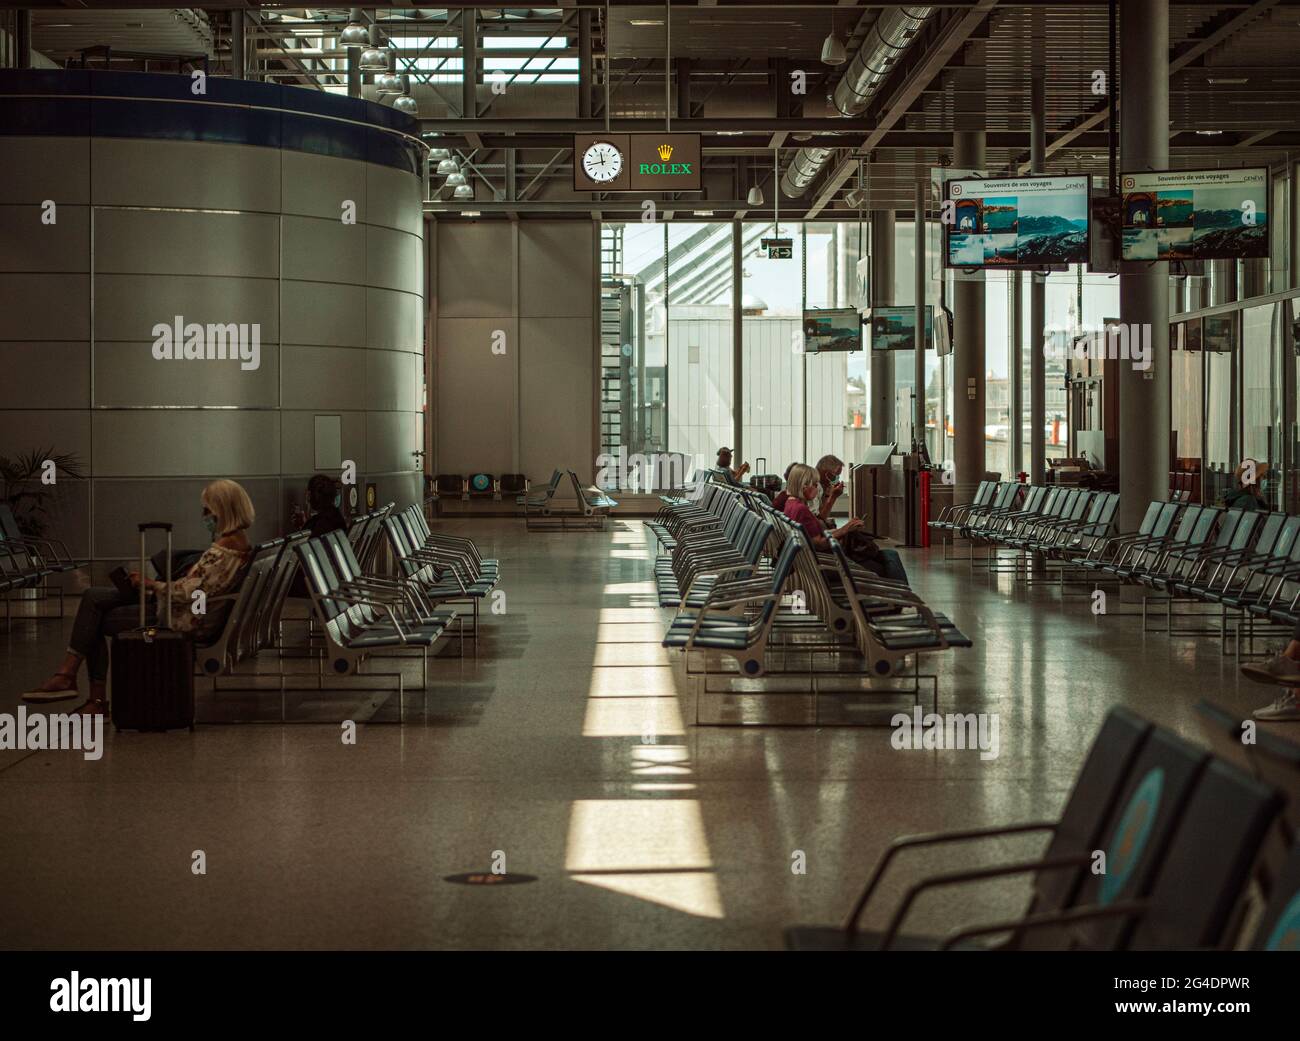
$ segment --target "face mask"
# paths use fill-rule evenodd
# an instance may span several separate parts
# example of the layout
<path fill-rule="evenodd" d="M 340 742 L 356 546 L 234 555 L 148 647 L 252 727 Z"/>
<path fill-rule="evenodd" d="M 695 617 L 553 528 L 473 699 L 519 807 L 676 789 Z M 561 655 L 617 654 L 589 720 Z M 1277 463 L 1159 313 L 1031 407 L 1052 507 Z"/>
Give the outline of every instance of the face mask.
<path fill-rule="evenodd" d="M 217 519 L 214 515 L 208 514 L 203 517 L 203 523 L 210 536 L 215 539 L 217 532 Z"/>

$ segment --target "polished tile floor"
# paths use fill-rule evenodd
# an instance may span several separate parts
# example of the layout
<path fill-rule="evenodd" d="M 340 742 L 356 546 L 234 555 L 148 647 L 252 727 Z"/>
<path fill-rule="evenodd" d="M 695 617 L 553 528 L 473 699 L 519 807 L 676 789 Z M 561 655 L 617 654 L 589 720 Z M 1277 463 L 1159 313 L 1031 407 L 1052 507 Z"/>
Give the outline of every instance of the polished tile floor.
<path fill-rule="evenodd" d="M 938 551 L 903 551 L 914 585 L 972 636 L 977 646 L 940 663 L 940 710 L 998 713 L 1000 755 L 987 761 L 975 751 L 894 749 L 887 728 L 697 728 L 692 679 L 658 646 L 668 614 L 654 606 L 649 545 L 640 520 L 615 520 L 608 532 L 526 533 L 518 521 L 457 521 L 445 528 L 474 535 L 485 554 L 502 559 L 501 613 L 484 612 L 478 653 L 432 662 L 428 693 L 406 692 L 405 726 L 361 725 L 356 745 L 343 744 L 340 725 L 202 725 L 194 732 L 109 734 L 106 755 L 94 763 L 73 752 L 0 752 L 0 944 L 8 947 L 395 948 L 778 948 L 785 924 L 840 920 L 880 850 L 897 834 L 1041 818 L 1057 812 L 1105 711 L 1122 703 L 1196 740 L 1194 702 L 1204 696 L 1244 712 L 1272 695 L 1242 679 L 1214 641 L 1143 636 L 1137 617 L 1092 614 L 1087 598 L 1062 603 L 1054 587 L 1020 585 L 939 560 Z M 21 690 L 47 675 L 61 651 L 69 623 L 17 621 L 0 638 L 0 711 L 13 712 Z M 922 931 L 1015 912 L 1027 896 L 1023 885 L 1002 883 L 936 894 L 918 905 L 911 922 Z M 280 694 L 200 693 L 201 713 L 279 719 Z M 293 718 L 369 718 L 361 693 L 288 696 Z M 912 872 L 971 862 L 927 853 L 892 877 L 865 920 L 880 925 Z M 462 886 L 443 877 L 495 866 L 537 878 L 511 886 Z M 808 708 L 807 697 L 771 699 L 785 720 Z M 985 858 L 1036 849 L 1032 841 L 982 849 Z M 206 856 L 206 875 L 191 871 L 197 850 Z M 372 718 L 395 716 L 392 698 Z"/>

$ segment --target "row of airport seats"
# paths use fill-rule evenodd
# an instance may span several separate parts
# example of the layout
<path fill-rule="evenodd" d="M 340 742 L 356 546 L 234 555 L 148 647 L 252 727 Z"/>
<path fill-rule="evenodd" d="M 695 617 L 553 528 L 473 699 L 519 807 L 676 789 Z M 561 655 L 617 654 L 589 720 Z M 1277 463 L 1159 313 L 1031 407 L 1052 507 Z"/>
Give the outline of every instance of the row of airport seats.
<path fill-rule="evenodd" d="M 11 621 L 11 594 L 21 591 L 31 593 L 41 599 L 49 598 L 52 590 L 59 598 L 58 614 L 45 616 L 35 615 L 27 617 L 63 619 L 63 590 L 61 585 L 50 588 L 50 579 L 57 575 L 87 567 L 89 561 L 74 559 L 65 542 L 52 538 L 37 538 L 23 534 L 9 504 L 0 502 L 0 591 L 5 603 L 7 626 Z"/>
<path fill-rule="evenodd" d="M 1257 625 L 1278 627 L 1289 633 L 1300 620 L 1300 516 L 1172 502 L 1150 502 L 1137 532 L 1105 540 L 1070 564 L 1097 584 L 1108 582 L 1137 587 L 1143 596 L 1144 627 L 1148 603 L 1164 603 L 1168 632 L 1181 635 L 1216 634 L 1224 644 L 1235 621 L 1239 654 L 1243 636 L 1253 636 Z M 1219 629 L 1176 630 L 1175 613 L 1178 604 L 1208 605 L 1219 617 Z"/>
<path fill-rule="evenodd" d="M 970 502 L 947 507 L 937 519 L 928 523 L 931 530 L 945 536 L 944 556 L 957 538 L 971 543 L 971 567 L 975 562 L 975 546 L 986 546 L 985 564 L 991 569 L 1000 567 L 1002 550 L 1012 550 L 1016 567 L 1034 553 L 1053 559 L 1065 559 L 1087 549 L 1114 532 L 1119 508 L 1119 494 L 1066 486 L 1033 486 L 1012 482 L 981 481 Z"/>
<path fill-rule="evenodd" d="M 371 656 L 419 656 L 422 670 L 421 690 L 427 687 L 428 657 L 455 634 L 462 649 L 467 630 L 458 605 L 472 605 L 474 640 L 478 635 L 478 603 L 493 592 L 500 578 L 499 561 L 482 558 L 471 539 L 430 531 L 421 506 L 413 505 L 398 511 L 390 504 L 370 517 L 354 541 L 352 533 L 335 532 L 302 542 L 296 548 L 311 598 L 313 617 L 324 639 L 324 658 L 333 676 L 359 675 L 362 663 Z M 383 538 L 391 568 L 378 567 L 379 537 Z M 362 564 L 366 557 L 355 552 L 359 543 L 377 563 L 369 568 Z"/>
<path fill-rule="evenodd" d="M 234 675 L 238 666 L 253 662 L 262 650 L 283 650 L 282 628 L 283 610 L 301 562 L 300 547 L 310 540 L 305 530 L 255 545 L 234 592 L 207 598 L 206 605 L 210 616 L 215 616 L 217 623 L 209 639 L 195 646 L 196 672 L 213 680 L 214 692 L 217 678 Z M 352 519 L 346 532 L 333 532 L 328 538 L 347 547 L 348 560 L 357 572 L 362 572 L 375 557 L 383 520 L 392 509 L 391 504 L 379 510 Z"/>
<path fill-rule="evenodd" d="M 918 659 L 922 654 L 971 646 L 971 642 L 946 616 L 934 611 L 908 585 L 886 581 L 851 561 L 835 538 L 828 538 L 829 552 L 816 552 L 800 527 L 773 509 L 765 494 L 721 483 L 710 475 L 685 497 L 661 497 L 661 508 L 655 518 L 644 522 L 658 545 L 654 571 L 660 606 L 676 608 L 662 645 L 687 652 L 703 652 L 706 687 L 712 658 L 733 660 L 739 678 L 756 678 L 773 672 L 767 653 L 773 645 L 799 646 L 810 636 L 822 637 L 821 649 L 858 653 L 869 681 L 894 677 L 919 676 Z"/>
<path fill-rule="evenodd" d="M 999 549 L 1007 548 L 1025 555 L 1040 554 L 1048 569 L 1056 569 L 1062 589 L 1067 581 L 1134 587 L 1141 594 L 1144 631 L 1148 631 L 1150 606 L 1164 606 L 1165 631 L 1173 635 L 1217 635 L 1223 648 L 1235 636 L 1237 655 L 1262 630 L 1288 634 L 1300 621 L 1300 516 L 1219 507 L 1181 501 L 1151 501 L 1136 532 L 1114 534 L 1119 498 L 1112 493 L 1089 493 L 1079 489 L 1047 489 L 987 482 L 979 486 L 972 503 L 952 508 L 931 525 L 953 536 L 990 547 L 987 560 L 996 562 Z M 1191 606 L 1190 614 L 1217 615 L 1218 627 L 1179 627 L 1179 605 Z"/>
<path fill-rule="evenodd" d="M 527 530 L 565 530 L 571 526 L 604 530 L 611 511 L 619 503 L 596 486 L 584 486 L 574 471 L 556 469 L 547 484 L 529 490 L 516 498 L 516 503 L 523 508 Z"/>
<path fill-rule="evenodd" d="M 430 532 L 419 505 L 398 511 L 392 504 L 353 519 L 347 527 L 313 539 L 304 531 L 257 545 L 234 593 L 208 599 L 208 611 L 222 612 L 220 624 L 211 640 L 196 647 L 196 671 L 212 680 L 214 694 L 240 689 L 236 683 L 218 687 L 218 678 L 238 678 L 237 666 L 254 663 L 259 653 L 269 649 L 279 652 L 281 669 L 285 651 L 282 611 L 295 576 L 301 567 L 311 603 L 310 621 L 321 646 L 309 642 L 308 653 L 321 659 L 323 672 L 335 677 L 393 675 L 361 671 L 364 662 L 376 657 L 420 656 L 423 684 L 427 686 L 427 656 L 455 636 L 462 651 L 467 627 L 456 605 L 474 603 L 472 636 L 477 639 L 478 601 L 492 592 L 499 578 L 499 562 L 481 558 L 471 540 Z"/>
<path fill-rule="evenodd" d="M 1215 755 L 1119 707 L 1106 717 L 1058 819 L 905 837 L 893 841 L 880 858 L 842 926 L 796 926 L 786 931 L 787 946 L 796 950 L 1043 949 L 1136 950 L 1217 949 L 1300 950 L 1300 746 L 1261 731 L 1252 745 L 1243 743 L 1243 721 L 1206 702 L 1197 707 Z M 907 919 L 920 898 L 935 890 L 1019 880 L 1031 876 L 1033 894 L 1023 913 L 1011 919 L 956 925 L 943 937 L 908 932 Z M 924 875 L 925 856 L 1036 833 L 1047 837 L 1041 854 L 990 864 L 987 855 L 969 869 Z M 922 864 L 879 931 L 860 928 L 864 915 L 877 909 L 882 880 L 890 868 L 909 860 Z M 1097 872 L 1097 850 L 1106 854 L 1102 872 Z"/>
<path fill-rule="evenodd" d="M 454 500 L 467 501 L 481 499 L 500 501 L 527 494 L 530 484 L 526 475 L 519 473 L 496 475 L 481 472 L 468 475 L 454 474 L 439 474 L 434 477 L 434 492 L 429 501 Z"/>

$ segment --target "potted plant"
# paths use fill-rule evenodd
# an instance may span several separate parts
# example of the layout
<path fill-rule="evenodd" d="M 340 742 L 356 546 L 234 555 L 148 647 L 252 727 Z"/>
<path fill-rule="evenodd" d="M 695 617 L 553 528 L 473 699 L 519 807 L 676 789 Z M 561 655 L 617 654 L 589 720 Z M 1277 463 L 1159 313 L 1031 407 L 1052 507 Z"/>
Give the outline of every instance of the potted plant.
<path fill-rule="evenodd" d="M 56 511 L 59 488 L 58 479 L 64 477 L 79 480 L 86 476 L 80 458 L 74 453 L 57 453 L 51 448 L 23 453 L 12 458 L 0 456 L 0 502 L 9 505 L 21 534 L 30 539 L 48 539 Z M 16 590 L 18 598 L 34 598 L 40 594 L 37 588 Z"/>

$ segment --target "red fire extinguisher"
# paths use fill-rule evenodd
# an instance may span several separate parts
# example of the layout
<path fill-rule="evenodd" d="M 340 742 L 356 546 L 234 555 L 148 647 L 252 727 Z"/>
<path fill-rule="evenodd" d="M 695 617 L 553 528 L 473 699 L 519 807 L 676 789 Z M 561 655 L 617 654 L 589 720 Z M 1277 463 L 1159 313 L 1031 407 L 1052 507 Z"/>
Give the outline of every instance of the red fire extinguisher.
<path fill-rule="evenodd" d="M 924 548 L 930 546 L 930 536 L 928 524 L 930 517 L 930 491 L 931 475 L 929 470 L 922 470 L 919 475 L 920 521 L 920 545 Z"/>

